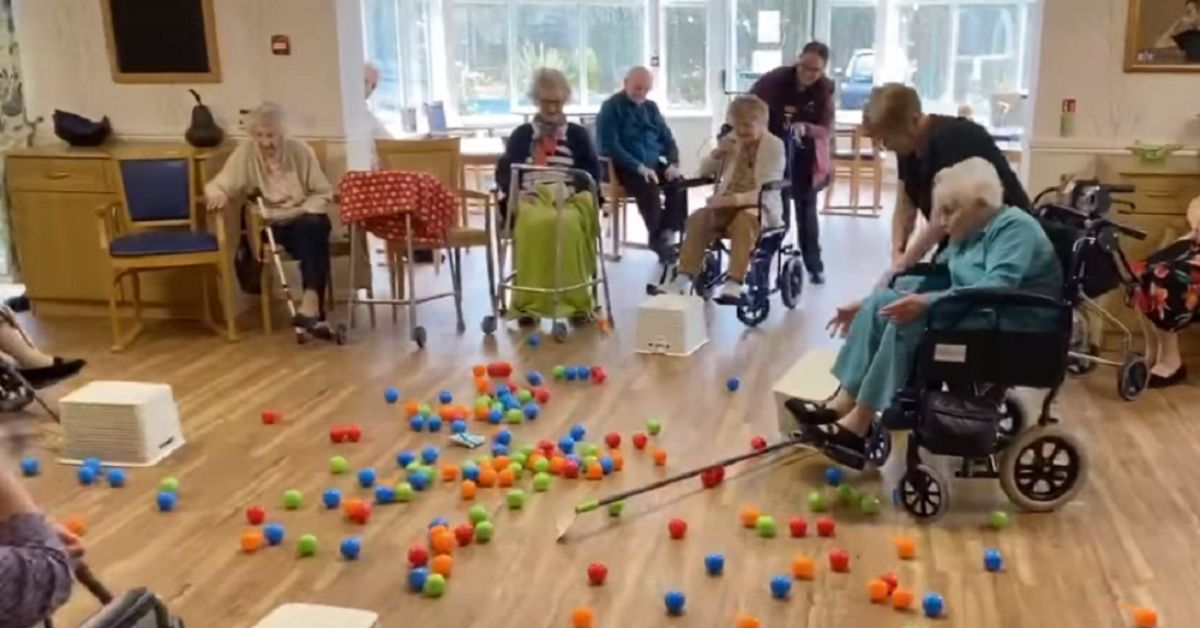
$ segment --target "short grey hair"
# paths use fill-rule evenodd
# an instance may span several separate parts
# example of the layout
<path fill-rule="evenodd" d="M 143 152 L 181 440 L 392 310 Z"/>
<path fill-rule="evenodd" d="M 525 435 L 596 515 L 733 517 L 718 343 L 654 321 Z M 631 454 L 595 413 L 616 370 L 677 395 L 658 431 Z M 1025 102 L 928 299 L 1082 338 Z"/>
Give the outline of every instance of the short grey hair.
<path fill-rule="evenodd" d="M 257 107 L 250 111 L 247 120 L 247 130 L 252 131 L 256 128 L 262 126 L 273 126 L 282 129 L 284 117 L 283 109 L 279 104 L 269 101 L 265 101 Z"/>
<path fill-rule="evenodd" d="M 560 70 L 554 68 L 542 67 L 534 72 L 528 94 L 530 101 L 536 103 L 540 91 L 547 88 L 559 90 L 564 94 L 564 102 L 570 100 L 572 92 L 569 82 L 566 77 Z"/>
<path fill-rule="evenodd" d="M 949 208 L 964 208 L 981 209 L 994 211 L 1002 208 L 1004 192 L 998 172 L 992 164 L 983 158 L 972 157 L 940 171 L 935 175 L 933 194 L 933 210 L 940 213 Z"/>

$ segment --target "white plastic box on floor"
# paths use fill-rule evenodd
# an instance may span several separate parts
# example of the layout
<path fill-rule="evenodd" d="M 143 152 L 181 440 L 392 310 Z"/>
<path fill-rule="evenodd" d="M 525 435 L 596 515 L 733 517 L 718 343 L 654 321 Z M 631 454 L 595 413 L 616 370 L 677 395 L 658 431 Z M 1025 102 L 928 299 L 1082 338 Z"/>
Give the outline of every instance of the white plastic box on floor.
<path fill-rule="evenodd" d="M 688 356 L 708 342 L 703 300 L 694 296 L 659 294 L 651 297 L 638 306 L 636 346 L 635 350 L 639 353 L 662 354 L 676 356 Z"/>
<path fill-rule="evenodd" d="M 789 436 L 798 428 L 796 421 L 784 405 L 787 400 L 794 398 L 819 404 L 823 404 L 832 399 L 839 388 L 839 383 L 831 372 L 839 350 L 835 348 L 819 348 L 808 351 L 779 378 L 773 388 L 773 394 L 777 409 L 778 424 L 782 435 Z"/>
<path fill-rule="evenodd" d="M 87 384 L 60 400 L 62 422 L 65 438 L 62 462 L 77 463 L 91 457 L 99 458 L 105 465 L 126 466 L 149 466 L 157 463 L 184 444 L 178 409 L 169 385 L 158 383 L 99 381 Z"/>
<path fill-rule="evenodd" d="M 363 610 L 310 604 L 286 604 L 277 608 L 253 628 L 380 628 L 377 613 Z"/>

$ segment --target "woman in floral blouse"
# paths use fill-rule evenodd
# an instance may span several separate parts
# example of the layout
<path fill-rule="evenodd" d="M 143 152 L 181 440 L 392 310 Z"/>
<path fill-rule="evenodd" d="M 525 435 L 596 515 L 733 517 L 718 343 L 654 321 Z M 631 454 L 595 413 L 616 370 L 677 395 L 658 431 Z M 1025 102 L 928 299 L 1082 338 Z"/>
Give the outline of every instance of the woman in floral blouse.
<path fill-rule="evenodd" d="M 1134 271 L 1140 276 L 1140 284 L 1133 292 L 1134 305 L 1154 324 L 1158 350 L 1149 383 L 1149 388 L 1162 388 L 1181 383 L 1186 377 L 1186 369 L 1181 360 L 1178 341 L 1178 333 L 1200 317 L 1200 219 L 1200 196 L 1189 205 L 1187 216 L 1192 231 L 1186 236 L 1150 256 L 1146 260 L 1135 265 Z"/>

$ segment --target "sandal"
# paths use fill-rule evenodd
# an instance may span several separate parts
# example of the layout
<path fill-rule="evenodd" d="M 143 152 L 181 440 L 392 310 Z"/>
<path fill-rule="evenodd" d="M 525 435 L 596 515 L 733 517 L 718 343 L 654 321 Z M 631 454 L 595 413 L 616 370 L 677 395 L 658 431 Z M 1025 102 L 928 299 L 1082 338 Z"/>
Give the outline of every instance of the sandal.
<path fill-rule="evenodd" d="M 827 425 L 817 426 L 809 426 L 805 428 L 811 444 L 822 451 L 828 458 L 840 464 L 856 470 L 862 470 L 866 467 L 870 434 L 866 437 L 859 436 L 843 428 L 838 423 L 832 423 Z"/>
<path fill-rule="evenodd" d="M 833 409 L 804 400 L 793 398 L 785 401 L 785 408 L 790 412 L 800 425 L 806 425 L 811 426 L 833 424 L 841 417 Z"/>

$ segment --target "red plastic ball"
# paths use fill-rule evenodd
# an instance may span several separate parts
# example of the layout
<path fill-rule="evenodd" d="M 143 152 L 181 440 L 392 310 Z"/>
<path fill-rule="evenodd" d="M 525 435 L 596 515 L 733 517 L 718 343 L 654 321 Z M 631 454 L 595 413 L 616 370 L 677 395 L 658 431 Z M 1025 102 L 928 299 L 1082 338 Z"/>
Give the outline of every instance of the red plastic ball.
<path fill-rule="evenodd" d="M 648 437 L 646 434 L 638 432 L 640 433 L 635 433 L 632 437 L 632 442 L 634 447 L 639 450 L 643 450 L 646 446 L 648 442 Z"/>
<path fill-rule="evenodd" d="M 344 435 L 349 442 L 358 443 L 362 436 L 362 428 L 356 424 L 355 425 L 351 425 L 344 428 Z"/>
<path fill-rule="evenodd" d="M 457 542 L 460 547 L 464 547 L 471 544 L 474 537 L 474 526 L 469 523 L 464 523 L 457 525 L 454 529 L 454 535 Z"/>
<path fill-rule="evenodd" d="M 409 566 L 415 568 L 425 566 L 428 562 L 430 557 L 427 549 L 421 545 L 413 545 L 408 551 L 408 560 Z"/>
<path fill-rule="evenodd" d="M 533 389 L 534 398 L 541 405 L 546 405 L 550 399 L 550 392 L 544 387 L 537 387 Z"/>
<path fill-rule="evenodd" d="M 684 538 L 687 530 L 687 524 L 683 519 L 677 518 L 672 518 L 668 523 L 668 530 L 671 538 L 676 540 Z"/>
<path fill-rule="evenodd" d="M 346 428 L 343 426 L 335 426 L 330 429 L 329 435 L 332 443 L 342 443 L 347 439 Z"/>
<path fill-rule="evenodd" d="M 835 533 L 836 525 L 831 519 L 824 517 L 817 519 L 816 524 L 818 535 L 822 537 L 832 537 Z"/>
<path fill-rule="evenodd" d="M 247 507 L 245 514 L 247 520 L 250 525 L 260 525 L 265 521 L 266 515 L 266 511 L 264 507 L 257 505 Z"/>
<path fill-rule="evenodd" d="M 767 442 L 765 438 L 761 436 L 754 436 L 751 440 L 751 446 L 753 450 L 758 451 L 767 448 Z"/>
<path fill-rule="evenodd" d="M 795 538 L 801 538 L 806 536 L 808 525 L 806 520 L 802 517 L 797 516 L 791 518 L 789 521 L 789 527 L 791 536 Z"/>
<path fill-rule="evenodd" d="M 622 440 L 620 434 L 615 432 L 611 432 L 605 436 L 605 442 L 607 446 L 611 449 L 618 449 L 620 446 Z"/>
<path fill-rule="evenodd" d="M 606 381 L 607 377 L 606 371 L 600 366 L 591 367 L 591 377 L 593 382 L 597 384 L 602 384 Z"/>
<path fill-rule="evenodd" d="M 713 488 L 717 486 L 721 483 L 722 479 L 723 468 L 719 467 L 716 467 L 705 470 L 701 475 L 702 485 L 706 488 Z"/>
<path fill-rule="evenodd" d="M 838 572 L 845 572 L 849 570 L 850 560 L 849 554 L 844 550 L 840 548 L 832 548 L 829 553 L 829 562 L 831 570 Z"/>
<path fill-rule="evenodd" d="M 553 455 L 556 445 L 548 439 L 543 439 L 538 442 L 537 447 L 547 458 Z"/>
<path fill-rule="evenodd" d="M 567 459 L 563 466 L 563 476 L 570 479 L 578 478 L 580 469 L 578 463 L 571 459 Z"/>
<path fill-rule="evenodd" d="M 493 378 L 504 377 L 502 373 L 502 363 L 491 363 L 486 366 L 486 372 L 488 376 Z"/>
<path fill-rule="evenodd" d="M 608 568 L 602 563 L 596 562 L 588 565 L 587 572 L 589 583 L 594 586 L 599 586 L 603 585 L 608 574 Z"/>
<path fill-rule="evenodd" d="M 345 510 L 346 516 L 352 521 L 360 525 L 365 525 L 370 519 L 372 512 L 372 507 L 370 503 L 364 500 L 354 500 L 346 503 Z"/>
<path fill-rule="evenodd" d="M 888 572 L 881 575 L 879 579 L 887 584 L 887 591 L 889 596 L 898 587 L 898 579 L 895 573 Z"/>
<path fill-rule="evenodd" d="M 261 419 L 263 424 L 271 425 L 281 422 L 282 416 L 280 412 L 275 410 L 263 410 L 261 414 Z"/>

